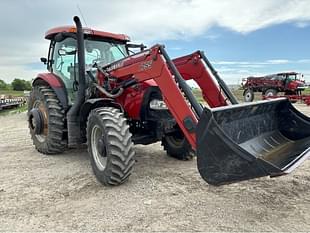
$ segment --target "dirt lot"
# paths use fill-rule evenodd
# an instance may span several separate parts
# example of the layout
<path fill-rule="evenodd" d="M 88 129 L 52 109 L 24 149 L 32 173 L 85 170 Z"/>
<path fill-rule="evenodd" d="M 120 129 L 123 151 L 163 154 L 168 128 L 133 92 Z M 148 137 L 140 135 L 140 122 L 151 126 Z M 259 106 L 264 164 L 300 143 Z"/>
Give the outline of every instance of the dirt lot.
<path fill-rule="evenodd" d="M 275 179 L 263 178 L 226 186 L 218 187 L 211 187 L 201 179 L 196 168 L 196 161 L 185 162 L 177 161 L 166 156 L 159 143 L 148 146 L 136 146 L 137 156 L 137 162 L 134 173 L 126 184 L 118 187 L 103 187 L 97 182 L 92 173 L 86 149 L 72 150 L 58 156 L 44 156 L 35 151 L 30 140 L 26 123 L 26 114 L 22 113 L 17 115 L 0 117 L 0 170 L 0 231 L 143 231 L 287 231 L 310 231 L 310 160 L 306 161 L 302 166 L 291 175 Z M 310 107 L 299 107 L 306 112 L 310 115 Z"/>

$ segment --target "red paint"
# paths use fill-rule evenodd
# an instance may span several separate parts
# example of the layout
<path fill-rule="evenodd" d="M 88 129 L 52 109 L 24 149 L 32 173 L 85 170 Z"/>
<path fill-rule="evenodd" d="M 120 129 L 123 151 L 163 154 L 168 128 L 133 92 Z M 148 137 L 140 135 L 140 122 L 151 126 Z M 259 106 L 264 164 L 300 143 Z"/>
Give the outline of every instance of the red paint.
<path fill-rule="evenodd" d="M 103 74 L 104 73 L 98 72 L 97 73 L 97 77 L 98 85 L 103 86 L 105 77 Z"/>
<path fill-rule="evenodd" d="M 210 107 L 215 107 L 224 106 L 228 105 L 223 94 L 218 85 L 217 82 L 210 74 L 207 70 L 203 60 L 201 59 L 199 50 L 195 53 L 177 58 L 173 60 L 173 61 L 184 80 L 194 80 L 199 86 L 202 92 L 203 97 Z"/>
<path fill-rule="evenodd" d="M 153 80 L 147 80 L 145 81 L 140 83 L 133 87 L 129 88 L 127 88 L 123 94 L 118 98 L 117 97 L 117 102 L 121 104 L 126 112 L 130 118 L 137 120 L 139 120 L 143 101 L 143 98 L 147 89 L 153 86 L 157 86 L 156 82 Z"/>
<path fill-rule="evenodd" d="M 59 77 L 52 73 L 42 73 L 38 74 L 36 78 L 33 81 L 33 83 L 37 81 L 39 79 L 41 79 L 48 83 L 51 87 L 56 88 L 64 87 L 63 83 L 62 82 Z"/>
<path fill-rule="evenodd" d="M 305 83 L 301 81 L 295 80 L 296 81 L 292 81 L 288 83 L 287 88 L 289 90 L 295 91 L 298 87 L 306 85 L 305 84 Z"/>
<path fill-rule="evenodd" d="M 183 122 L 185 118 L 189 117 L 193 120 L 194 124 L 198 124 L 198 119 L 192 110 L 181 92 L 164 59 L 161 54 L 159 46 L 156 45 L 145 51 L 123 59 L 114 63 L 110 68 L 109 72 L 111 76 L 116 78 L 121 81 L 134 77 L 139 83 L 136 87 L 128 88 L 117 100 L 124 108 L 129 117 L 135 119 L 139 119 L 143 97 L 148 87 L 153 86 L 158 86 L 161 91 L 164 100 L 185 136 L 193 148 L 196 149 L 196 140 L 194 132 L 190 132 L 184 127 Z M 204 100 L 212 107 L 224 106 L 228 104 L 218 86 L 217 83 L 209 73 L 204 62 L 200 56 L 200 52 L 195 53 L 175 59 L 173 61 L 180 73 L 185 80 L 194 79 L 202 89 Z"/>
<path fill-rule="evenodd" d="M 309 106 L 310 104 L 310 95 L 283 95 L 271 96 L 267 96 L 263 95 L 262 98 L 264 100 L 269 99 L 286 98 L 290 100 L 292 102 L 294 102 L 301 101 L 299 102 L 304 103 Z"/>
<path fill-rule="evenodd" d="M 89 34 L 100 37 L 105 38 L 109 38 L 117 40 L 126 41 L 130 41 L 130 39 L 127 35 L 123 34 L 116 34 L 108 32 L 100 31 L 89 28 L 84 27 L 83 29 L 85 34 Z M 45 38 L 50 40 L 51 39 L 57 34 L 61 32 L 76 32 L 76 27 L 74 26 L 61 26 L 63 27 L 59 27 L 53 28 L 47 31 L 45 35 Z"/>
<path fill-rule="evenodd" d="M 132 57 L 126 58 L 119 62 L 116 62 L 115 69 L 110 69 L 110 75 L 117 78 L 117 79 L 124 80 L 130 77 L 134 76 L 135 79 L 139 81 L 141 89 L 136 92 L 129 89 L 120 100 L 123 102 L 127 113 L 135 117 L 140 111 L 139 103 L 141 105 L 143 91 L 145 91 L 147 85 L 152 85 L 156 83 L 160 89 L 164 99 L 170 111 L 176 120 L 179 126 L 194 149 L 196 148 L 196 142 L 195 133 L 187 131 L 183 124 L 183 120 L 187 117 L 191 117 L 195 125 L 198 121 L 198 120 L 185 99 L 169 70 L 163 57 L 161 56 L 159 46 L 154 46 L 149 50 L 140 54 L 137 54 Z"/>

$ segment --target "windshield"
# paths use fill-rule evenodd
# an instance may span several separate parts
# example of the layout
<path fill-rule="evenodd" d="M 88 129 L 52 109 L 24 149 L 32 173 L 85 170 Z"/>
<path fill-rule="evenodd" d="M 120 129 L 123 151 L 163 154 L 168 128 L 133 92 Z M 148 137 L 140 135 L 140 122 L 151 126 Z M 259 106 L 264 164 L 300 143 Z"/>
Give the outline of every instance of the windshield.
<path fill-rule="evenodd" d="M 125 45 L 126 44 L 122 44 L 113 42 L 89 40 L 85 40 L 85 61 L 86 65 L 91 65 L 95 63 L 100 63 L 100 65 L 105 65 L 113 62 L 123 58 L 127 56 L 127 51 Z"/>
<path fill-rule="evenodd" d="M 296 74 L 289 74 L 287 77 L 288 80 L 291 81 L 295 81 L 296 79 Z"/>
<path fill-rule="evenodd" d="M 66 87 L 68 93 L 69 99 L 69 103 L 72 103 L 75 98 L 75 92 L 77 89 L 78 72 L 78 68 L 77 43 L 75 39 L 71 38 L 67 38 L 62 41 L 55 44 L 53 55 L 52 69 L 54 73 L 58 75 L 63 81 Z M 85 42 L 85 61 L 86 69 L 90 68 L 96 63 L 101 65 L 105 65 L 128 56 L 127 49 L 126 51 L 125 43 L 121 43 L 105 41 L 86 39 Z"/>
<path fill-rule="evenodd" d="M 121 43 L 105 41 L 93 40 L 87 39 L 89 40 L 85 40 L 85 62 L 86 68 L 91 67 L 95 63 L 102 65 L 108 64 L 128 56 L 126 48 L 125 43 Z M 64 76 L 70 79 L 71 71 L 74 71 L 73 67 L 78 63 L 76 42 L 77 41 L 71 38 L 68 38 L 56 44 L 55 47 L 53 68 L 54 72 L 59 73 Z"/>

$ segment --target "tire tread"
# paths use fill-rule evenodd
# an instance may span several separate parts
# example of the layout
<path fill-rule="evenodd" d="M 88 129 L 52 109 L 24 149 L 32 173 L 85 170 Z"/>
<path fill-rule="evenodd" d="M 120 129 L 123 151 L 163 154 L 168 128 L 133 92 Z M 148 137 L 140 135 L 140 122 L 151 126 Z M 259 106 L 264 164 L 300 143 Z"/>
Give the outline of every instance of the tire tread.
<path fill-rule="evenodd" d="M 133 144 L 131 140 L 131 134 L 126 119 L 123 114 L 118 109 L 111 107 L 100 107 L 102 108 L 97 108 L 91 111 L 88 118 L 87 133 L 88 152 L 92 156 L 90 137 L 91 133 L 91 127 L 90 122 L 92 122 L 92 119 L 99 119 L 104 127 L 105 134 L 107 147 L 108 159 L 106 167 L 103 171 L 99 171 L 97 168 L 93 158 L 91 158 L 93 170 L 97 178 L 102 184 L 107 185 L 118 185 L 123 183 L 129 178 L 136 160 L 134 158 L 135 154 L 133 147 Z"/>

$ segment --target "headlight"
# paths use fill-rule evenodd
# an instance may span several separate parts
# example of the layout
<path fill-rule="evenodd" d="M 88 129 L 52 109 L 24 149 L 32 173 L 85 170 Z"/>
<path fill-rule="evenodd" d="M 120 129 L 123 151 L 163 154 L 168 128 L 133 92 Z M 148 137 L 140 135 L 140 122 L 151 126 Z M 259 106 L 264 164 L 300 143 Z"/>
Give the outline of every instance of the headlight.
<path fill-rule="evenodd" d="M 152 99 L 154 100 L 151 100 L 149 105 L 150 109 L 155 110 L 166 110 L 168 109 L 164 101 L 162 100 L 156 99 Z"/>

